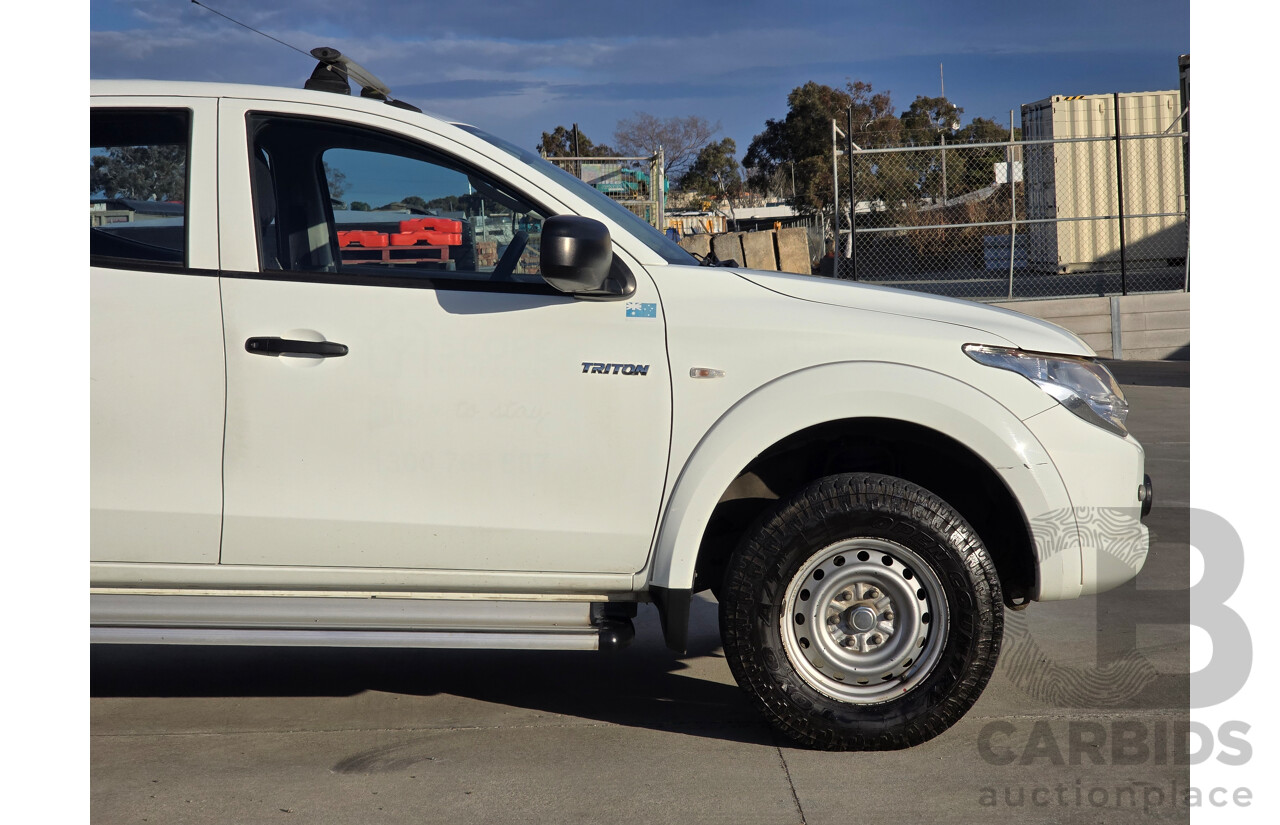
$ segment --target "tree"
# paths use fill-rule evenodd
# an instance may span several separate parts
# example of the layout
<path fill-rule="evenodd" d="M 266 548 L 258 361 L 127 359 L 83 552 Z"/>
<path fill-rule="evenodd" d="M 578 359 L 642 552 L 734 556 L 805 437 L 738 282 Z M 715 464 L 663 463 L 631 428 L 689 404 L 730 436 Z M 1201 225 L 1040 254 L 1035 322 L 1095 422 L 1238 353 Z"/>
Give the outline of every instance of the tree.
<path fill-rule="evenodd" d="M 603 144 L 596 145 L 579 130 L 577 134 L 577 146 L 575 151 L 573 130 L 558 125 L 551 133 L 543 132 L 536 151 L 548 158 L 575 157 L 602 157 L 617 156 L 617 152 L 607 145 Z"/>
<path fill-rule="evenodd" d="M 322 164 L 330 197 L 334 199 L 341 199 L 345 193 L 346 177 L 344 173 L 340 170 L 332 167 L 326 162 L 322 162 Z"/>
<path fill-rule="evenodd" d="M 960 118 L 965 109 L 956 106 L 945 97 L 933 97 L 917 96 L 910 106 L 901 116 L 901 123 L 908 139 L 917 144 L 934 145 L 940 143 L 942 132 L 958 131 Z"/>
<path fill-rule="evenodd" d="M 674 116 L 662 119 L 645 112 L 637 112 L 634 117 L 618 121 L 614 134 L 615 145 L 621 153 L 631 156 L 653 156 L 661 146 L 664 154 L 664 174 L 670 178 L 677 178 L 693 164 L 697 155 L 720 129 L 719 121 L 713 124 L 696 115 L 682 117 Z"/>
<path fill-rule="evenodd" d="M 959 154 L 963 161 L 956 172 L 952 172 L 952 160 L 948 157 L 948 178 L 949 196 L 955 196 L 986 187 L 994 182 L 994 165 L 1006 163 L 1006 153 L 1003 146 L 979 149 L 968 149 Z M 982 144 L 1007 142 L 1010 138 L 1009 129 L 1001 126 L 993 120 L 977 117 L 958 132 L 948 143 Z"/>
<path fill-rule="evenodd" d="M 170 201 L 181 201 L 185 199 L 186 178 L 185 171 L 186 152 L 184 145 L 161 145 L 108 148 L 106 155 L 91 156 L 91 196 L 101 192 L 105 197 L 121 197 L 139 200 Z"/>
<path fill-rule="evenodd" d="M 870 84 L 859 81 L 849 81 L 843 90 L 810 81 L 788 94 L 788 113 L 783 120 L 768 119 L 763 131 L 753 138 L 743 162 L 752 172 L 751 185 L 763 190 L 769 188 L 769 181 L 779 179 L 779 169 L 794 167 L 796 194 L 793 205 L 805 212 L 830 207 L 832 196 L 831 158 L 833 118 L 844 131 L 852 118 L 856 142 L 864 148 L 887 145 L 894 142 L 901 127 L 894 114 L 889 92 L 876 93 Z"/>
<path fill-rule="evenodd" d="M 415 214 L 425 214 L 429 212 L 427 201 L 416 195 L 410 195 L 401 200 L 391 202 L 375 208 L 371 211 L 408 211 Z"/>
<path fill-rule="evenodd" d="M 992 119 L 976 117 L 956 134 L 956 142 L 985 143 L 1007 142 L 1010 138 L 1010 131 Z M 1015 137 L 1020 138 L 1021 129 L 1014 129 Z"/>
<path fill-rule="evenodd" d="M 424 211 L 445 212 L 455 212 L 464 211 L 462 200 L 458 195 L 451 195 L 453 194 L 435 198 L 425 203 Z"/>
<path fill-rule="evenodd" d="M 355 201 L 350 204 L 350 209 L 354 211 L 372 211 L 372 207 L 369 203 L 361 201 Z"/>
<path fill-rule="evenodd" d="M 942 145 L 944 134 L 950 134 L 959 130 L 959 120 L 963 110 L 944 97 L 917 96 L 910 106 L 901 116 L 904 138 L 909 145 L 926 146 Z M 942 151 L 909 153 L 904 155 L 903 163 L 913 176 L 920 195 L 927 194 L 936 200 L 941 200 L 947 191 L 942 182 Z M 961 154 L 951 153 L 951 167 L 946 175 L 948 184 L 957 176 L 964 161 Z"/>
<path fill-rule="evenodd" d="M 990 185 L 994 182 L 993 164 L 1006 162 L 1005 151 L 1001 147 L 949 150 L 953 146 L 961 147 L 965 144 L 1003 143 L 1010 139 L 1010 130 L 991 119 L 978 117 L 962 128 L 952 129 L 959 122 L 964 110 L 942 97 L 934 98 L 919 96 L 902 116 L 904 131 L 915 145 L 942 145 L 942 136 L 946 134 L 947 156 L 946 189 L 948 200 Z M 942 193 L 941 178 L 941 150 L 937 153 L 916 153 L 909 164 L 917 178 L 921 192 L 940 198 Z"/>
<path fill-rule="evenodd" d="M 680 188 L 716 199 L 735 198 L 741 194 L 743 186 L 739 165 L 735 157 L 736 145 L 732 138 L 725 138 L 719 142 L 706 145 L 698 154 L 680 181 Z"/>

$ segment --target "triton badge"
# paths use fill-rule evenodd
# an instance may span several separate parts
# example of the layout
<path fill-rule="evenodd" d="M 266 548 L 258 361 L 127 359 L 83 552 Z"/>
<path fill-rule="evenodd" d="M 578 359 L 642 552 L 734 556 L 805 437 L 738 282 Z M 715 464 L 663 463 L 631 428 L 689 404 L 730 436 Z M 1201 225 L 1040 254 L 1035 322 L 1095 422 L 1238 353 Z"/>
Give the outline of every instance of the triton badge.
<path fill-rule="evenodd" d="M 642 376 L 647 375 L 650 365 L 582 362 L 582 374 L 589 374 L 638 375 Z"/>

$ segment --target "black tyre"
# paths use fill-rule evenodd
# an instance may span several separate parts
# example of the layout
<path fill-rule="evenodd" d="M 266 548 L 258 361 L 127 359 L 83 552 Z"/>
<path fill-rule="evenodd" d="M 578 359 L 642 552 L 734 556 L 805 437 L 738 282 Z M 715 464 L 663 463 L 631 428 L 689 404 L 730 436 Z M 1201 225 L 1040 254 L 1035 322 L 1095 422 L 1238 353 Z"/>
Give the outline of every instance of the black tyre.
<path fill-rule="evenodd" d="M 802 746 L 836 750 L 902 749 L 929 740 L 956 722 L 975 702 L 995 669 L 1003 628 L 1002 597 L 996 569 L 979 537 L 955 510 L 924 488 L 890 476 L 860 473 L 831 476 L 813 483 L 773 509 L 743 541 L 729 562 L 720 603 L 720 623 L 725 652 L 736 680 L 779 731 Z"/>

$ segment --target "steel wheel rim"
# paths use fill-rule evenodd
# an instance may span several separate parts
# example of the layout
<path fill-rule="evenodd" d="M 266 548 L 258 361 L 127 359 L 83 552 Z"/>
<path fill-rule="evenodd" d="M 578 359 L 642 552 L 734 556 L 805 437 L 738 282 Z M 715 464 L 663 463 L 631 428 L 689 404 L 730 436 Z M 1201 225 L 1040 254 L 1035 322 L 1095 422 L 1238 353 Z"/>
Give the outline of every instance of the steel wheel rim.
<path fill-rule="evenodd" d="M 936 572 L 916 553 L 895 541 L 866 537 L 838 541 L 815 554 L 792 578 L 785 593 L 780 628 L 786 653 L 796 671 L 809 685 L 835 700 L 860 704 L 880 703 L 901 696 L 926 678 L 940 659 L 948 630 L 948 612 L 945 594 Z"/>

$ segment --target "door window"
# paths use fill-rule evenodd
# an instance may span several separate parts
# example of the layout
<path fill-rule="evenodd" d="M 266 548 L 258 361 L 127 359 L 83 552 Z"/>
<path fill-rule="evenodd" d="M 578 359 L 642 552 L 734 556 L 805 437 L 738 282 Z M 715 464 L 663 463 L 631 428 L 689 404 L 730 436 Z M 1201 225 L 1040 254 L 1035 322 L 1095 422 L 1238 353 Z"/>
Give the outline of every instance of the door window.
<path fill-rule="evenodd" d="M 539 238 L 546 212 L 488 175 L 424 147 L 383 133 L 308 119 L 253 115 L 250 120 L 255 207 L 261 269 L 328 274 L 344 280 L 423 279 L 467 285 L 545 285 L 538 273 Z"/>
<path fill-rule="evenodd" d="M 183 109 L 150 110 L 98 108 L 91 110 L 90 151 L 90 187 L 91 263 L 104 266 L 157 265 L 179 267 L 186 265 L 186 208 L 188 185 L 190 112 Z"/>

